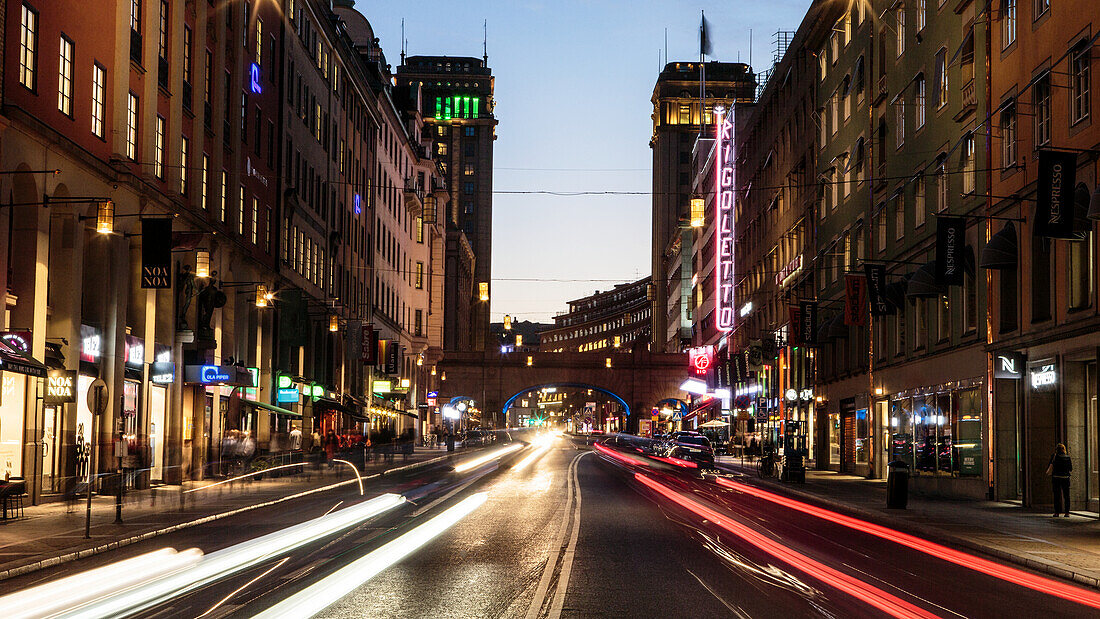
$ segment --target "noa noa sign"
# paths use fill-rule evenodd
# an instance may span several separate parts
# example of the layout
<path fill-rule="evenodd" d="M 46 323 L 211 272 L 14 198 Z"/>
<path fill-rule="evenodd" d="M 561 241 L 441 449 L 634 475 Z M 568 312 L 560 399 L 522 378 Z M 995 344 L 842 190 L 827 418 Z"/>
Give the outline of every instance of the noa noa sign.
<path fill-rule="evenodd" d="M 46 388 L 43 401 L 47 404 L 58 404 L 71 403 L 76 401 L 77 372 L 66 370 L 50 370 L 46 379 Z"/>

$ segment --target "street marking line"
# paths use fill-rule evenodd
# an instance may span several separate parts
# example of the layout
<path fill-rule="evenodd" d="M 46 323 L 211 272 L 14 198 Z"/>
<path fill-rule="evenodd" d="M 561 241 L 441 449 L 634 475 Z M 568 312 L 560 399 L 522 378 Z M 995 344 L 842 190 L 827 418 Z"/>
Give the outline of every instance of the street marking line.
<path fill-rule="evenodd" d="M 564 509 L 562 522 L 556 537 L 547 550 L 548 555 L 547 562 L 525 619 L 537 619 L 542 609 L 552 576 L 555 571 L 568 528 L 569 520 L 572 514 L 571 508 L 573 499 L 573 492 L 572 488 L 573 480 L 571 473 L 576 463 L 584 453 L 575 456 L 570 463 L 565 476 L 567 501 Z"/>
<path fill-rule="evenodd" d="M 556 587 L 554 600 L 549 612 L 548 619 L 559 619 L 563 610 L 565 595 L 567 590 L 580 529 L 581 505 L 582 494 L 580 488 L 578 475 L 579 467 L 579 459 L 590 452 L 584 452 L 574 460 L 573 473 L 573 489 L 575 496 L 574 515 L 572 523 L 572 530 L 569 545 L 564 554 L 562 567 Z"/>

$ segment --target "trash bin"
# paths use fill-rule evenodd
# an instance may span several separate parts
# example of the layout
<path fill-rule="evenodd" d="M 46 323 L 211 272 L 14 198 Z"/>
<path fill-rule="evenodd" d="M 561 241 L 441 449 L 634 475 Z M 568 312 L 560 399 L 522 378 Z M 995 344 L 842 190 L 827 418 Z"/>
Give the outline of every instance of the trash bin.
<path fill-rule="evenodd" d="M 797 483 L 805 483 L 805 466 L 802 454 L 798 453 L 791 453 L 784 456 L 781 474 L 781 481 Z"/>
<path fill-rule="evenodd" d="M 888 464 L 887 483 L 887 508 L 894 509 L 905 509 L 907 505 L 909 468 L 908 464 L 900 460 L 896 460 Z"/>

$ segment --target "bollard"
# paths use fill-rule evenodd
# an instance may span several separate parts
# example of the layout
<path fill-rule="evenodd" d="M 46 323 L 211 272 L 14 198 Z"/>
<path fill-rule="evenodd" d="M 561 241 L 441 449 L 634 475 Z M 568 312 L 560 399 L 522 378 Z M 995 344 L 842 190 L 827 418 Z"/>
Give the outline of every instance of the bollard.
<path fill-rule="evenodd" d="M 909 465 L 902 461 L 896 460 L 888 463 L 887 484 L 887 508 L 892 509 L 906 509 L 908 496 Z"/>

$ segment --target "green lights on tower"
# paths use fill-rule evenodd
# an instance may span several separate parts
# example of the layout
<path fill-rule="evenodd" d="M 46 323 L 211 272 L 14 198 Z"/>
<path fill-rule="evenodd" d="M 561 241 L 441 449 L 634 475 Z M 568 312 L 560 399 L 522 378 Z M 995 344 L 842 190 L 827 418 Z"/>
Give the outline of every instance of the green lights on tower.
<path fill-rule="evenodd" d="M 455 118 L 475 119 L 480 117 L 480 97 L 453 95 L 445 97 L 435 97 L 435 111 L 434 118 L 437 120 L 444 119 L 448 120 Z"/>

